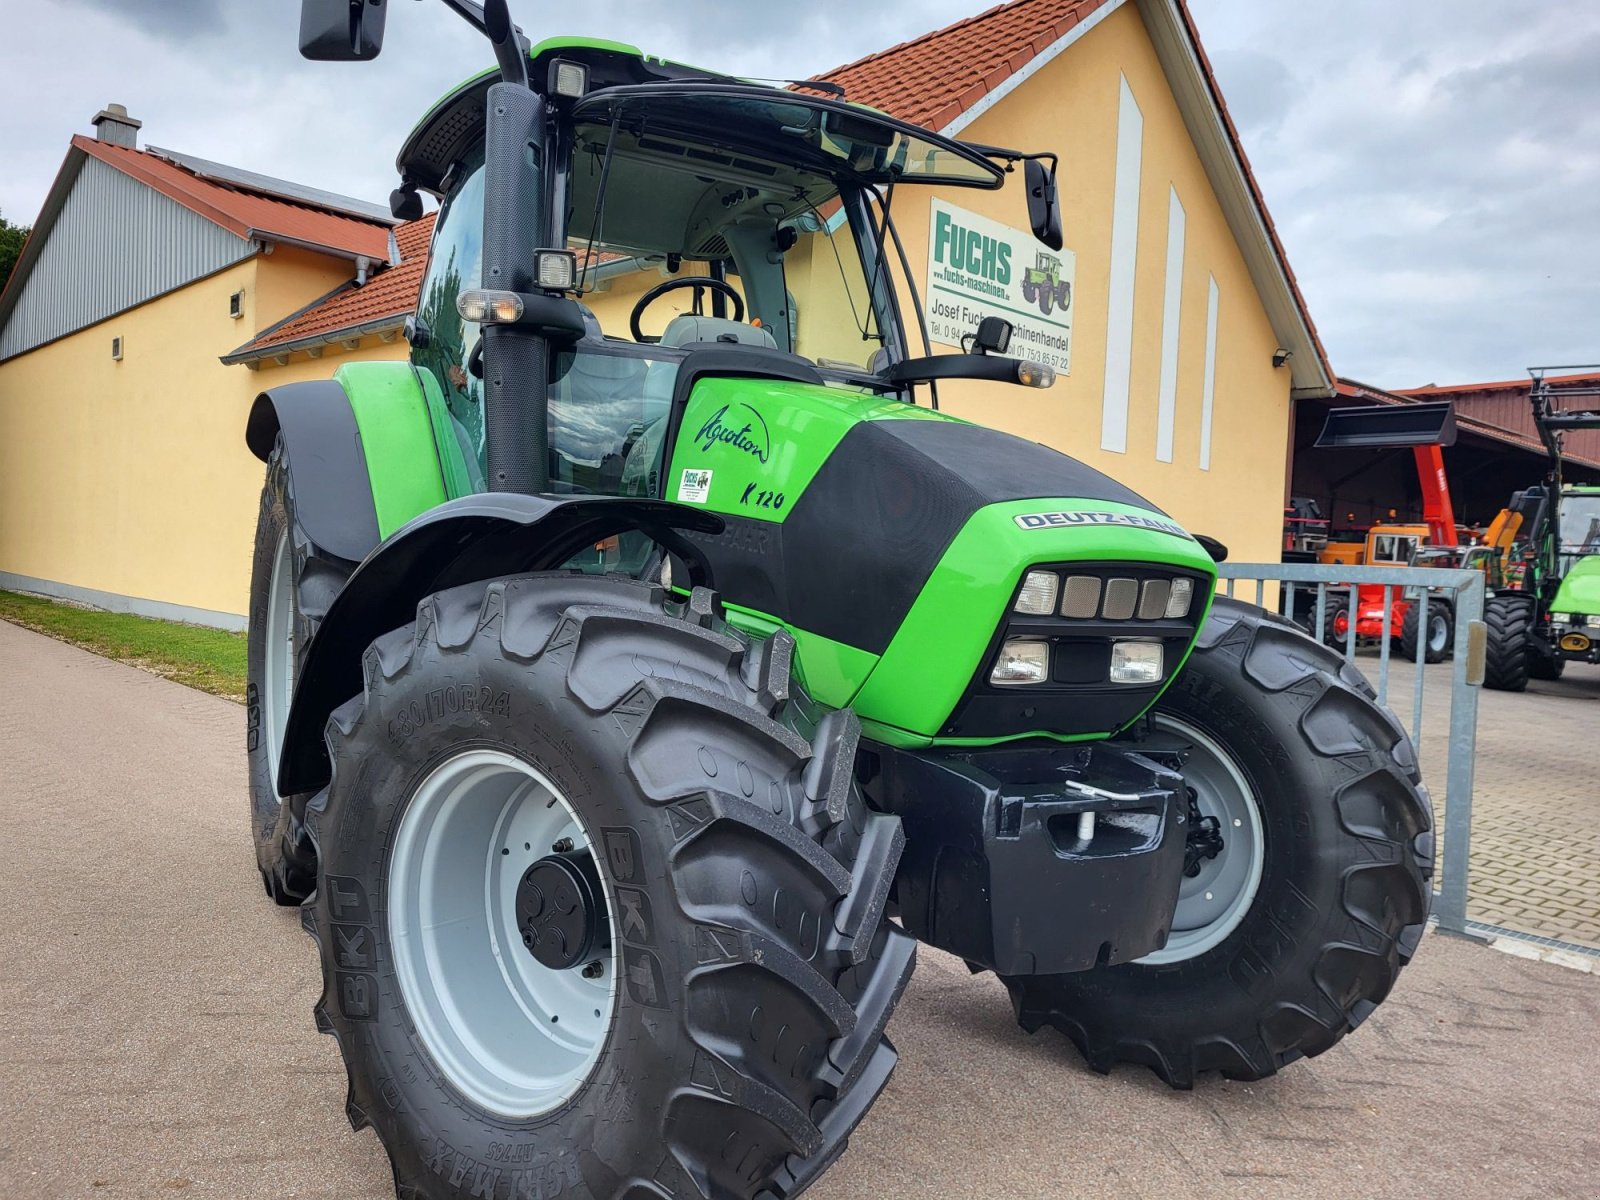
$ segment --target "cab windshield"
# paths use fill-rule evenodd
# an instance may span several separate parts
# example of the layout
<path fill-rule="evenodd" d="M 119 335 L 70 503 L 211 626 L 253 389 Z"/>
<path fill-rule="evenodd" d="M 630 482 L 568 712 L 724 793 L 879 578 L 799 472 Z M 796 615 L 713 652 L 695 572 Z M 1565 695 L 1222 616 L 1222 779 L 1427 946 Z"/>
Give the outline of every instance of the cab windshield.
<path fill-rule="evenodd" d="M 805 357 L 833 384 L 869 389 L 883 365 L 905 352 L 872 214 L 877 179 L 899 171 L 943 169 L 935 147 L 918 148 L 908 139 L 852 144 L 842 126 L 815 118 L 804 132 L 806 104 L 778 104 L 754 115 L 753 101 L 726 108 L 726 128 L 759 127 L 770 139 L 790 136 L 813 149 L 785 163 L 770 144 L 764 155 L 752 136 L 707 138 L 704 105 L 697 109 L 698 136 L 678 130 L 686 114 L 655 97 L 647 114 L 625 97 L 580 105 L 564 197 L 568 245 L 579 258 L 578 295 L 589 331 L 575 346 L 554 356 L 550 402 L 551 486 L 556 491 L 659 495 L 663 433 L 679 362 L 692 346 L 708 343 L 779 351 Z M 438 219 L 419 314 L 428 336 L 412 356 L 442 390 L 470 464 L 485 462 L 482 386 L 472 358 L 481 330 L 457 316 L 456 296 L 482 279 L 483 165 L 480 157 L 461 163 Z M 950 172 L 996 170 L 960 160 Z"/>
<path fill-rule="evenodd" d="M 1562 495 L 1559 534 L 1559 553 L 1567 560 L 1583 556 L 1600 554 L 1600 493 L 1568 492 Z"/>

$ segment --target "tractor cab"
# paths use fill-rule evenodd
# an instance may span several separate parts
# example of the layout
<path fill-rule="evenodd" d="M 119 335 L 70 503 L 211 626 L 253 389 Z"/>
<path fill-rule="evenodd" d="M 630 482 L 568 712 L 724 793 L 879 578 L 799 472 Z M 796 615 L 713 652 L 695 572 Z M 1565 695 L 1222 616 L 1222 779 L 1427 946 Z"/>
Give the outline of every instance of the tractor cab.
<path fill-rule="evenodd" d="M 625 48 L 562 41 L 534 48 L 533 73 L 561 71 L 577 80 L 564 100 L 556 157 L 540 174 L 558 251 L 539 251 L 556 284 L 580 306 L 582 326 L 555 347 L 548 406 L 548 491 L 660 496 L 671 404 L 690 355 L 714 349 L 720 376 L 777 373 L 859 393 L 909 399 L 917 377 L 899 296 L 911 285 L 888 214 L 895 188 L 920 183 L 994 190 L 1005 180 L 996 151 L 951 140 L 830 96 L 761 87 L 640 57 Z M 441 101 L 406 142 L 398 163 L 407 188 L 431 191 L 442 200 L 416 324 L 413 359 L 439 386 L 476 479 L 488 468 L 482 345 L 487 315 L 458 303 L 483 278 L 486 102 L 492 79 L 480 76 Z M 758 444 L 764 431 L 729 423 L 725 436 Z M 1041 367 L 1021 382 L 1048 383 L 1050 373 Z M 999 368 L 1017 382 L 1016 359 Z"/>

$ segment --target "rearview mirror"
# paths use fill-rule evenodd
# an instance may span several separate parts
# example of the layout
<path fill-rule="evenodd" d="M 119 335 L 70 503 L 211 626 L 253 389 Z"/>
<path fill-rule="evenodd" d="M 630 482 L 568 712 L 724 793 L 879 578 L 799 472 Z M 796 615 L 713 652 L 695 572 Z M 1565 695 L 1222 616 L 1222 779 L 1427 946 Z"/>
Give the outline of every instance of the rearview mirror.
<path fill-rule="evenodd" d="M 304 58 L 320 61 L 364 61 L 376 58 L 382 47 L 387 0 L 301 0 L 300 51 Z"/>
<path fill-rule="evenodd" d="M 1030 158 L 1025 161 L 1024 170 L 1028 212 L 1031 229 L 1037 239 L 1052 250 L 1060 250 L 1063 245 L 1059 200 L 1054 170 L 1046 167 L 1042 160 Z"/>

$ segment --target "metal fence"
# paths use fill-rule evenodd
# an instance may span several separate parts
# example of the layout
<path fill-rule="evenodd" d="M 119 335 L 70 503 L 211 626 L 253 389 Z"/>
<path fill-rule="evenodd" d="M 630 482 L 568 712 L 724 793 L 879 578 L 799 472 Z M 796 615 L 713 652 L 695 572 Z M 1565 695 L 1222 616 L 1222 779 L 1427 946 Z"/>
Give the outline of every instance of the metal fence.
<path fill-rule="evenodd" d="M 1444 800 L 1445 815 L 1439 871 L 1441 885 L 1433 907 L 1441 928 L 1458 933 L 1468 933 L 1466 909 L 1479 688 L 1483 682 L 1486 629 L 1482 621 L 1485 593 L 1485 576 L 1476 569 L 1429 568 L 1268 563 L 1223 563 L 1220 568 L 1219 591 L 1289 615 L 1314 635 L 1340 645 L 1348 661 L 1355 665 L 1358 642 L 1375 640 L 1378 651 L 1377 691 L 1379 701 L 1398 711 L 1389 698 L 1390 662 L 1407 607 L 1415 607 L 1419 646 L 1411 699 L 1411 737 L 1421 754 L 1426 650 L 1430 606 L 1447 605 L 1451 617 L 1449 655 L 1452 664 Z M 1339 614 L 1343 611 L 1347 636 L 1340 638 Z"/>

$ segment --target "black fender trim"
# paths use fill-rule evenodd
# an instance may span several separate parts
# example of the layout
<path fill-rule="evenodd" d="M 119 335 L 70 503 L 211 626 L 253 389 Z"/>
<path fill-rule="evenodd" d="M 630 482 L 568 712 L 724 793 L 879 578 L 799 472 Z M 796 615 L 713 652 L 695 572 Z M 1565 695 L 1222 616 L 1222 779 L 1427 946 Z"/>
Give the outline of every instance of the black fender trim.
<path fill-rule="evenodd" d="M 480 580 L 557 569 L 586 547 L 622 532 L 641 530 L 687 566 L 691 586 L 712 585 L 710 566 L 700 549 L 684 537 L 684 530 L 709 535 L 722 531 L 722 518 L 709 512 L 654 499 L 590 496 L 569 497 L 492 493 L 459 498 L 427 511 L 397 531 L 363 561 L 334 601 L 308 649 L 287 720 L 278 780 L 280 795 L 318 790 L 332 774 L 322 733 L 333 710 L 362 690 L 362 657 L 373 640 L 414 620 L 418 603 L 435 592 Z"/>
<path fill-rule="evenodd" d="M 280 434 L 283 440 L 298 525 L 307 538 L 332 556 L 359 563 L 381 540 L 364 452 L 352 409 L 342 386 L 331 379 L 283 385 L 257 395 L 246 423 L 245 442 L 254 455 L 266 463 Z"/>

